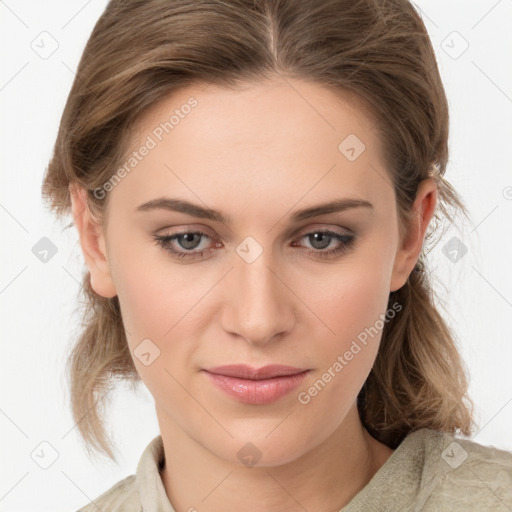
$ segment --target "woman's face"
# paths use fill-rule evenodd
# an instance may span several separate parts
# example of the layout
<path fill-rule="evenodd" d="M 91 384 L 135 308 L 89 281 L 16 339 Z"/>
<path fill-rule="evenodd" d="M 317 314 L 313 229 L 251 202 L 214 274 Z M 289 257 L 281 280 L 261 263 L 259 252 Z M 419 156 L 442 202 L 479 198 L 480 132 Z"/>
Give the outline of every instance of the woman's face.
<path fill-rule="evenodd" d="M 245 450 L 255 450 L 260 464 L 274 465 L 293 460 L 323 442 L 355 414 L 357 396 L 376 358 L 383 325 L 399 314 L 400 304 L 386 315 L 389 292 L 401 288 L 414 264 L 422 242 L 405 251 L 399 243 L 394 190 L 382 158 L 383 151 L 371 122 L 348 95 L 343 101 L 319 85 L 294 80 L 261 82 L 235 91 L 210 85 L 184 88 L 144 114 L 119 181 L 110 191 L 106 237 L 111 277 L 91 271 L 96 288 L 118 294 L 132 358 L 142 379 L 154 397 L 161 430 L 179 430 L 212 453 L 228 461 L 240 462 Z M 282 395 L 278 384 L 256 384 L 252 395 L 242 381 L 229 395 L 205 369 L 240 363 L 255 368 L 277 364 L 310 370 Z M 361 201 L 360 205 L 322 211 L 314 209 L 334 201 Z M 172 202 L 190 203 L 189 213 L 172 209 Z M 189 234 L 159 243 L 159 237 Z M 290 384 L 290 378 L 277 380 Z"/>

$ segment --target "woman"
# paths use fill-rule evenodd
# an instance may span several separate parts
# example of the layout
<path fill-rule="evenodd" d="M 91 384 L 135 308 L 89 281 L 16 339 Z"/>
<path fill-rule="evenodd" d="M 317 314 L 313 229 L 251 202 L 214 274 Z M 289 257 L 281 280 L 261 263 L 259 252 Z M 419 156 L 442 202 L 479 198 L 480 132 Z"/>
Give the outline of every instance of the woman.
<path fill-rule="evenodd" d="M 456 192 L 444 178 L 448 157 L 448 107 L 432 47 L 422 20 L 407 0 L 325 0 L 113 1 L 109 3 L 87 43 L 64 112 L 54 152 L 42 191 L 58 215 L 72 212 L 87 267 L 82 285 L 88 301 L 84 329 L 69 359 L 73 414 L 87 445 L 115 458 L 101 421 L 100 401 L 118 377 L 145 384 L 154 397 L 160 433 L 145 449 L 136 471 L 80 510 L 159 511 L 510 510 L 512 506 L 512 454 L 453 436 L 473 432 L 472 408 L 464 368 L 452 334 L 436 308 L 425 260 L 425 242 L 437 233 L 430 221 L 453 220 L 449 207 L 467 213 Z"/>

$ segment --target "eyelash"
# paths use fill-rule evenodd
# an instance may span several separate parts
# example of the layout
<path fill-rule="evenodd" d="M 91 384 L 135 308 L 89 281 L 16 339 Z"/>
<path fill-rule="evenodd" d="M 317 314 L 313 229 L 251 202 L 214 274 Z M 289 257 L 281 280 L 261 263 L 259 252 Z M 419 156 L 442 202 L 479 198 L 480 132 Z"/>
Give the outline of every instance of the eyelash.
<path fill-rule="evenodd" d="M 310 249 L 306 249 L 308 253 L 313 253 L 316 257 L 323 258 L 327 258 L 344 253 L 351 249 L 354 245 L 356 237 L 353 235 L 337 233 L 329 230 L 317 230 L 304 234 L 299 239 L 316 234 L 323 234 L 333 237 L 343 244 L 340 247 L 326 251 Z M 181 236 L 198 234 L 210 238 L 207 234 L 200 231 L 191 231 L 187 232 L 183 232 L 172 235 L 159 235 L 155 236 L 156 243 L 173 256 L 180 259 L 185 258 L 196 259 L 203 257 L 204 250 L 194 252 L 188 251 L 177 251 L 172 247 L 171 242 Z"/>

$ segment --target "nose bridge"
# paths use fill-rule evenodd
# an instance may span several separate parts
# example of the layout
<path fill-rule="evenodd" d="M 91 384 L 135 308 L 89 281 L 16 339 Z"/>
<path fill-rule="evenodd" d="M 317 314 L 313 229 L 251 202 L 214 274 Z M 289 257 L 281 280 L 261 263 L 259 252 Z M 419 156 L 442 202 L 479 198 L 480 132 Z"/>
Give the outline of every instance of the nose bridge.
<path fill-rule="evenodd" d="M 244 337 L 249 343 L 264 343 L 272 340 L 274 336 L 290 328 L 293 317 L 293 308 L 285 285 L 279 277 L 279 272 L 275 267 L 271 250 L 260 247 L 258 256 L 252 260 L 259 249 L 253 239 L 241 243 L 237 249 L 235 257 L 234 270 L 229 277 L 232 284 L 226 305 L 228 315 L 224 315 L 225 329 Z"/>

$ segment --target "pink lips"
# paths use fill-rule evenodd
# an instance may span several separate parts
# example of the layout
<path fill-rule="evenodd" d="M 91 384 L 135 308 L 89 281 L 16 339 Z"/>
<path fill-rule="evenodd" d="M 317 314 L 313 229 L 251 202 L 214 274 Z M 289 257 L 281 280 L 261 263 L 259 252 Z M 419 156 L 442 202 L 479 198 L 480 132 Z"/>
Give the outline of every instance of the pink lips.
<path fill-rule="evenodd" d="M 239 401 L 250 404 L 265 404 L 273 402 L 290 392 L 300 384 L 309 372 L 309 368 L 298 368 L 281 365 L 269 365 L 258 369 L 245 365 L 229 365 L 210 368 L 203 370 L 218 388 Z"/>

